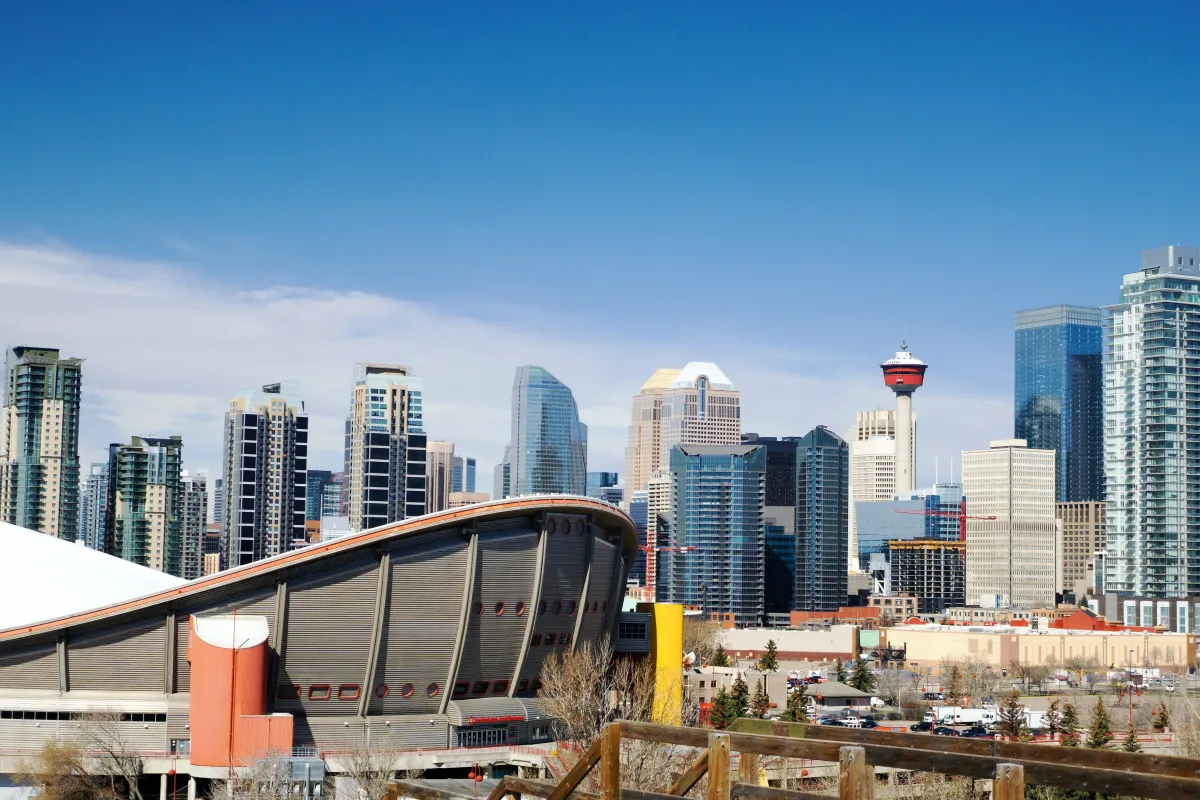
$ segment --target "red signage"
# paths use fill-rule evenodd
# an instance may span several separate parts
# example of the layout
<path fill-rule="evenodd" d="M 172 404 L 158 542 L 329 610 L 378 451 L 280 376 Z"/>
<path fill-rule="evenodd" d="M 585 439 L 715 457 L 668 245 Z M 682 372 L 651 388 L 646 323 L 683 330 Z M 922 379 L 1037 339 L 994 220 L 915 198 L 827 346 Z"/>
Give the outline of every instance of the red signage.
<path fill-rule="evenodd" d="M 525 721 L 525 717 L 521 715 L 510 715 L 506 716 L 497 716 L 481 717 L 471 716 L 467 718 L 466 724 L 471 725 L 493 723 L 518 722 Z"/>

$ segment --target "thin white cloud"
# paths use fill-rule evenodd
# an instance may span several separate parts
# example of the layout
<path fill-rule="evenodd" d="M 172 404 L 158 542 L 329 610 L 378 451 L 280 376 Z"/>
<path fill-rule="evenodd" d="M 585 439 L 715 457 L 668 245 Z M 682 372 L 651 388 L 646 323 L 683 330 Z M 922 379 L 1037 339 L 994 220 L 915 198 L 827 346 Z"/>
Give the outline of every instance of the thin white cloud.
<path fill-rule="evenodd" d="M 509 402 L 514 369 L 521 364 L 543 365 L 572 388 L 590 431 L 589 460 L 592 469 L 622 470 L 630 397 L 655 368 L 698 360 L 718 361 L 742 391 L 744 428 L 770 435 L 800 435 L 820 422 L 844 434 L 857 410 L 891 403 L 874 370 L 815 369 L 813 365 L 845 363 L 834 350 L 803 352 L 781 343 L 739 338 L 674 338 L 666 321 L 642 342 L 603 330 L 574 328 L 565 310 L 560 325 L 529 309 L 537 327 L 517 320 L 485 321 L 395 297 L 360 292 L 254 285 L 252 277 L 223 283 L 170 264 L 141 262 L 89 254 L 58 245 L 0 244 L 0 289 L 6 313 L 0 317 L 0 343 L 52 346 L 84 359 L 83 461 L 101 458 L 107 443 L 138 435 L 183 435 L 187 468 L 219 470 L 222 415 L 230 397 L 246 389 L 289 378 L 299 379 L 312 421 L 311 467 L 340 469 L 343 449 L 342 424 L 348 405 L 354 361 L 408 364 L 424 381 L 427 432 L 434 438 L 454 441 L 459 452 L 477 457 L 484 491 L 509 435 Z M 922 483 L 933 479 L 933 456 L 947 464 L 964 447 L 979 447 L 1011 430 L 1011 401 L 966 391 L 944 380 L 917 396 L 919 476 Z"/>

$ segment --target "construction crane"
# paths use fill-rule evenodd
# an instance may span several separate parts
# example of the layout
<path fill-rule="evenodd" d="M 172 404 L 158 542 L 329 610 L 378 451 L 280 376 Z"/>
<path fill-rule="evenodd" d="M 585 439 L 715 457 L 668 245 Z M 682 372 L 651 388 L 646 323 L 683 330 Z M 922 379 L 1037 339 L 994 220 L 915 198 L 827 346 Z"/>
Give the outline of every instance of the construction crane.
<path fill-rule="evenodd" d="M 962 543 L 966 541 L 966 520 L 996 521 L 998 517 L 994 515 L 988 516 L 966 515 L 965 499 L 957 511 L 949 511 L 922 509 L 893 509 L 893 513 L 934 517 L 955 518 L 959 519 L 959 538 Z"/>
<path fill-rule="evenodd" d="M 697 546 L 672 547 L 666 546 L 642 545 L 638 549 L 646 553 L 646 565 L 645 590 L 650 602 L 654 602 L 656 598 L 656 554 L 661 552 L 686 553 L 697 551 Z"/>

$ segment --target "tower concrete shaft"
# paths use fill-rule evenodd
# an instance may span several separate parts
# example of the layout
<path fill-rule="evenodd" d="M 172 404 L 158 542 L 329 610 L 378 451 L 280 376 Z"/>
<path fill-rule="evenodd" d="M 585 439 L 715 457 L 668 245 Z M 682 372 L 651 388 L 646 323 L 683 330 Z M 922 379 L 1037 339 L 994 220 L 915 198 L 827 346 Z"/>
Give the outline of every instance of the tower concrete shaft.
<path fill-rule="evenodd" d="M 896 494 L 903 494 L 915 491 L 913 447 L 912 395 L 922 384 L 927 365 L 909 353 L 906 345 L 902 345 L 901 351 L 881 365 L 886 385 L 896 394 Z"/>

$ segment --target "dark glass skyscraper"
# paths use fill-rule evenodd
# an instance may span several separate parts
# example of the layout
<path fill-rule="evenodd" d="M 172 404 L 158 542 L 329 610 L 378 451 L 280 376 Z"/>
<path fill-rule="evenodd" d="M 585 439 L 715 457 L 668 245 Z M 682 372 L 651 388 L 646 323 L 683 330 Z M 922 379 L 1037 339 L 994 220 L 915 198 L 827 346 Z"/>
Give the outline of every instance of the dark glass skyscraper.
<path fill-rule="evenodd" d="M 805 611 L 835 611 L 845 604 L 847 597 L 849 448 L 845 441 L 824 426 L 818 426 L 800 440 L 797 450 L 796 556 L 794 608 Z"/>
<path fill-rule="evenodd" d="M 694 551 L 669 555 L 672 601 L 701 607 L 705 614 L 733 614 L 738 625 L 760 625 L 764 615 L 764 576 L 765 560 L 764 521 L 766 448 L 756 446 L 730 445 L 675 445 L 669 454 L 676 525 L 673 531 L 673 547 L 695 547 Z"/>
<path fill-rule="evenodd" d="M 586 494 L 586 476 L 587 426 L 580 422 L 576 403 L 570 389 L 546 370 L 537 366 L 521 366 L 517 370 L 513 385 L 511 459 L 510 464 L 510 493 L 515 496 L 535 494 Z"/>
<path fill-rule="evenodd" d="M 1015 437 L 1026 440 L 1030 449 L 1052 449 L 1056 451 L 1056 500 L 1061 503 L 1104 499 L 1102 340 L 1101 313 L 1099 308 L 1060 305 L 1017 312 L 1015 322 Z"/>

